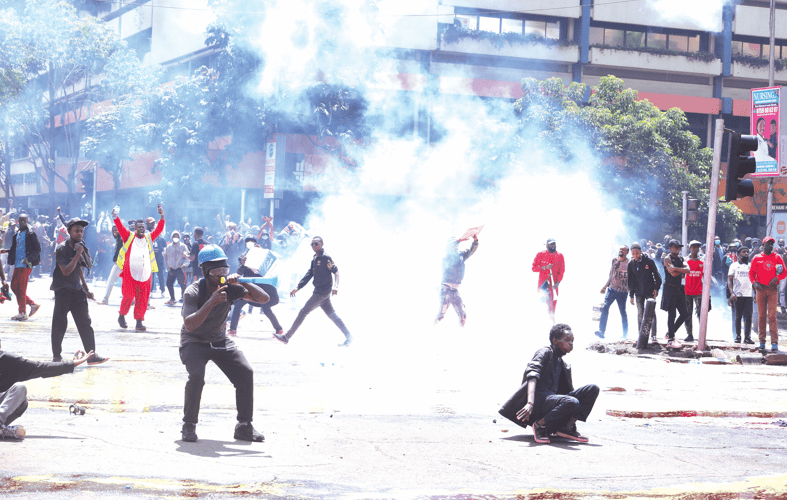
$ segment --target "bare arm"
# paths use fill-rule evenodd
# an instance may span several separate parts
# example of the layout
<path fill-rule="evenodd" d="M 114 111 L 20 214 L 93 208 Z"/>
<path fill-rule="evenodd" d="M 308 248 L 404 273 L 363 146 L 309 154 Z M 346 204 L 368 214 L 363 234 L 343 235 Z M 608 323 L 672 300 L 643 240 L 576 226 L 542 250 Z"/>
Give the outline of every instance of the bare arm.
<path fill-rule="evenodd" d="M 83 272 L 81 267 L 79 267 L 79 272 L 82 285 L 85 291 L 88 298 L 90 299 L 94 299 L 94 295 L 89 291 L 86 280 L 85 280 Z"/>
<path fill-rule="evenodd" d="M 517 412 L 517 419 L 524 421 L 531 415 L 534 403 L 536 387 L 537 383 L 537 378 L 531 376 L 527 383 L 528 401 L 522 409 Z"/>
<path fill-rule="evenodd" d="M 332 295 L 336 295 L 338 294 L 339 280 L 340 279 L 338 270 L 334 274 L 334 283 L 332 293 Z"/>

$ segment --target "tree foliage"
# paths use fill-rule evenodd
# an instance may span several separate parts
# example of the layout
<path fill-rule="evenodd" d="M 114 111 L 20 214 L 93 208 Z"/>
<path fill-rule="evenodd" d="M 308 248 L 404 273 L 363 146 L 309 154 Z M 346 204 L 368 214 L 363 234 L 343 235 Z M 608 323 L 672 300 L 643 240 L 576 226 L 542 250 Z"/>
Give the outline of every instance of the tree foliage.
<path fill-rule="evenodd" d="M 521 127 L 520 138 L 525 139 L 534 136 L 567 165 L 593 164 L 594 179 L 600 189 L 611 196 L 627 215 L 630 223 L 642 231 L 652 231 L 663 223 L 676 227 L 680 226 L 682 206 L 682 191 L 688 191 L 690 197 L 698 198 L 707 215 L 712 149 L 700 147 L 700 140 L 688 130 L 688 120 L 678 107 L 663 112 L 647 100 L 639 100 L 635 90 L 625 88 L 623 80 L 608 75 L 595 87 L 588 103 L 582 103 L 586 85 L 575 83 L 566 86 L 557 78 L 540 81 L 525 79 L 521 84 L 525 95 L 515 103 L 515 109 L 519 113 Z M 720 204 L 717 233 L 730 240 L 743 217 L 739 210 L 731 204 Z M 690 226 L 690 235 L 704 240 L 706 223 L 695 223 Z M 589 161 L 583 155 L 589 142 L 595 156 Z"/>

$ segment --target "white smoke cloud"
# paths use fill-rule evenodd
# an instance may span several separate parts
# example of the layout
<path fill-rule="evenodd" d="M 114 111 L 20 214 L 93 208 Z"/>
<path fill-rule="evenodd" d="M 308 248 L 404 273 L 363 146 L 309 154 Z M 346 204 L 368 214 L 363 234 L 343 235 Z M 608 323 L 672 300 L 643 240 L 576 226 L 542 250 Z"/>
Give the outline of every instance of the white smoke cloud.
<path fill-rule="evenodd" d="M 708 31 L 719 31 L 721 24 L 722 9 L 727 0 L 693 0 L 689 1 L 681 0 L 650 0 L 650 6 L 656 15 L 667 21 L 682 23 L 686 23 L 693 27 Z"/>

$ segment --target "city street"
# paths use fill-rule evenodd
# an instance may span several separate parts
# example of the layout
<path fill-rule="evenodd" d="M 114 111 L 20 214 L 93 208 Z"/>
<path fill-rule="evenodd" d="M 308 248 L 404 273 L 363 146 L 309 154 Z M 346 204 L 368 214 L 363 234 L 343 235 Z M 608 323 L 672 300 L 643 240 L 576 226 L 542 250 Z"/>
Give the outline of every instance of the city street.
<path fill-rule="evenodd" d="M 603 390 L 587 423 L 579 426 L 591 443 L 577 444 L 554 439 L 552 445 L 536 445 L 531 433 L 502 418 L 496 410 L 517 388 L 525 366 L 538 346 L 546 345 L 547 332 L 532 333 L 512 324 L 511 332 L 493 335 L 478 324 L 460 330 L 453 317 L 439 326 L 417 325 L 397 338 L 376 338 L 373 331 L 353 331 L 357 341 L 348 349 L 340 349 L 341 334 L 320 310 L 312 314 L 289 346 L 272 339 L 272 329 L 259 310 L 241 320 L 237 342 L 255 370 L 255 427 L 266 436 L 264 444 L 234 441 L 235 406 L 233 386 L 214 365 L 208 365 L 196 444 L 179 441 L 186 372 L 178 357 L 180 307 L 166 307 L 156 292 L 146 319 L 147 333 L 132 330 L 119 330 L 116 321 L 121 289 L 115 288 L 110 306 L 90 305 L 99 353 L 112 359 L 103 366 L 79 366 L 73 374 L 27 382 L 31 407 L 16 424 L 25 425 L 28 437 L 21 441 L 0 440 L 0 490 L 8 498 L 110 498 L 121 496 L 143 498 L 252 495 L 267 498 L 663 498 L 763 498 L 787 494 L 787 428 L 772 423 L 787 418 L 787 366 L 703 366 L 601 354 L 584 349 L 595 339 L 593 332 L 576 329 L 575 351 L 566 358 L 573 367 L 574 386 L 595 383 Z M 7 318 L 16 313 L 16 302 L 0 306 L 2 349 L 38 360 L 50 360 L 51 295 L 48 277 L 31 282 L 29 294 L 43 305 L 28 322 L 16 323 Z M 622 418 L 607 416 L 607 411 L 701 411 L 740 412 L 736 418 Z M 297 309 L 285 301 L 273 309 L 285 327 L 293 320 Z M 64 354 L 83 348 L 71 322 L 64 345 Z M 84 416 L 69 414 L 72 402 L 87 408 Z M 771 412 L 769 419 L 746 416 L 746 412 Z M 104 290 L 99 284 L 93 288 L 100 297 Z"/>

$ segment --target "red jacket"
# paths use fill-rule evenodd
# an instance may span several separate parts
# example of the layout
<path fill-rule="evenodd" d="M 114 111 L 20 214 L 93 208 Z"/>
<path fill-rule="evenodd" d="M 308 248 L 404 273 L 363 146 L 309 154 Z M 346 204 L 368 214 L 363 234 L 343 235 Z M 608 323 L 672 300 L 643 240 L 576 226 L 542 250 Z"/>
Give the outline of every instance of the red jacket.
<path fill-rule="evenodd" d="M 752 285 L 756 282 L 767 286 L 774 277 L 778 277 L 781 280 L 787 277 L 787 270 L 785 268 L 783 259 L 775 251 L 768 255 L 761 253 L 752 258 L 749 274 Z M 777 275 L 777 266 L 782 265 L 782 272 Z"/>
<path fill-rule="evenodd" d="M 542 269 L 542 266 L 553 264 L 551 271 L 553 275 L 553 279 L 556 284 L 563 280 L 565 269 L 564 256 L 559 252 L 550 253 L 547 249 L 538 253 L 533 261 L 532 270 L 534 272 L 539 272 L 538 288 L 541 288 L 544 283 L 549 280 L 549 276 L 550 270 L 546 269 Z"/>

